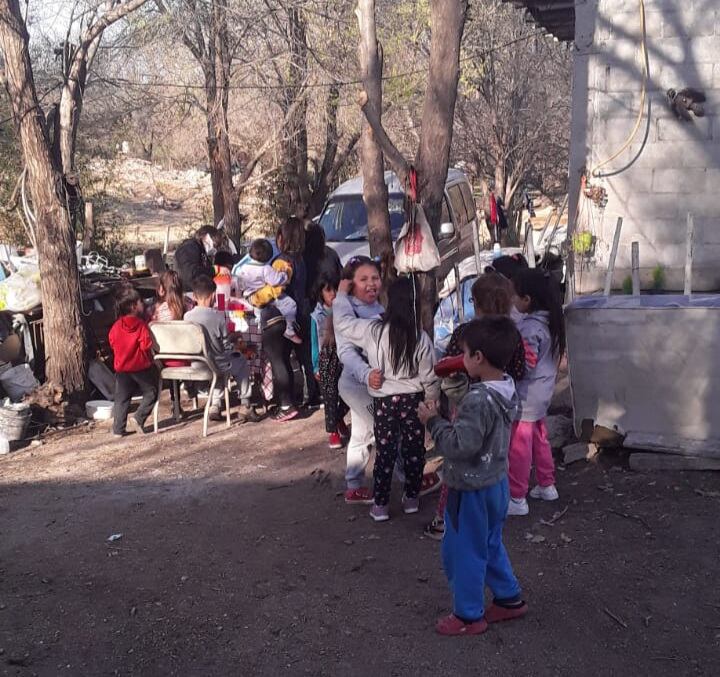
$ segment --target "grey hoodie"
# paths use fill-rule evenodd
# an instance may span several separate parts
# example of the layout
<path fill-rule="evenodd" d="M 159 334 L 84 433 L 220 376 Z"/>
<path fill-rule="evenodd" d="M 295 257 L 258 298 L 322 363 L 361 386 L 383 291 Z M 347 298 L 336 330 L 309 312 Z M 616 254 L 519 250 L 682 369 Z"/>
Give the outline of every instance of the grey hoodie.
<path fill-rule="evenodd" d="M 437 415 L 428 422 L 428 429 L 434 440 L 436 451 L 444 457 L 443 480 L 452 489 L 463 491 L 476 491 L 497 483 L 507 474 L 510 434 L 517 407 L 517 396 L 512 378 L 506 375 L 503 381 L 488 381 L 471 384 L 469 391 L 459 404 L 455 421 L 451 423 Z"/>
<path fill-rule="evenodd" d="M 557 360 L 553 354 L 552 347 L 552 341 L 549 329 L 549 313 L 545 311 L 539 311 L 522 316 L 520 320 L 515 322 L 523 339 L 529 347 L 538 357 L 537 365 L 533 368 L 526 364 L 526 373 L 524 378 L 517 383 L 517 391 L 519 402 L 517 420 L 533 422 L 545 418 L 553 395 L 557 373 Z"/>

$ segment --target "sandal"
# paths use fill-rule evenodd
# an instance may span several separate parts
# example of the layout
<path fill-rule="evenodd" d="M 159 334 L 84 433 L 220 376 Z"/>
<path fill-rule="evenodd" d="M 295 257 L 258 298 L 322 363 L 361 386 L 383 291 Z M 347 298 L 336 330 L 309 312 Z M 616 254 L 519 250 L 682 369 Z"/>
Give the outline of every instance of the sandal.
<path fill-rule="evenodd" d="M 453 614 L 438 619 L 436 626 L 436 632 L 441 635 L 446 636 L 475 635 L 483 634 L 488 628 L 488 624 L 486 620 L 482 618 L 475 622 L 467 623 L 462 620 Z"/>
<path fill-rule="evenodd" d="M 510 607 L 502 606 L 494 602 L 491 605 L 486 611 L 485 618 L 488 623 L 494 623 L 507 621 L 522 618 L 528 613 L 528 607 L 527 603 L 523 601 L 519 606 Z"/>
<path fill-rule="evenodd" d="M 420 488 L 419 495 L 421 497 L 429 494 L 440 489 L 441 485 L 441 478 L 437 472 L 430 472 L 423 475 Z"/>

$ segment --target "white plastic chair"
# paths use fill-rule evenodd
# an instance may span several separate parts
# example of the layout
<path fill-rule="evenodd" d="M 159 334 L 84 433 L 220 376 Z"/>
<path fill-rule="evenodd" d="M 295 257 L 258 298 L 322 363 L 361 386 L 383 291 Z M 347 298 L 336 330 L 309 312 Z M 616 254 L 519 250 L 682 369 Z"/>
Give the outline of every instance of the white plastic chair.
<path fill-rule="evenodd" d="M 207 337 L 203 328 L 199 325 L 184 321 L 152 322 L 149 327 L 154 339 L 154 358 L 160 374 L 159 393 L 153 412 L 154 432 L 158 433 L 158 413 L 160 396 L 163 381 L 209 381 L 210 386 L 203 416 L 203 437 L 207 436 L 208 421 L 212 394 L 219 380 L 223 382 L 226 414 L 226 427 L 231 427 L 229 387 L 229 379 L 219 372 L 209 354 Z M 191 362 L 188 366 L 174 367 L 163 366 L 165 360 L 183 360 Z"/>

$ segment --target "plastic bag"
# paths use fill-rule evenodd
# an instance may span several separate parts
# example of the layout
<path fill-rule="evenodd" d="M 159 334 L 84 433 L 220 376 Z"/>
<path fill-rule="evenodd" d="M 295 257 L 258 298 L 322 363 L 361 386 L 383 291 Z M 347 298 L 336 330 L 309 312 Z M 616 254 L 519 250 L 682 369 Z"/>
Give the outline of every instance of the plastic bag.
<path fill-rule="evenodd" d="M 410 225 L 407 221 L 403 226 L 396 243 L 395 254 L 395 267 L 399 273 L 427 272 L 436 268 L 440 265 L 441 260 L 438 248 L 433 237 L 432 231 L 421 206 L 415 205 L 415 229 L 410 233 Z"/>
<path fill-rule="evenodd" d="M 40 385 L 33 373 L 28 364 L 21 364 L 4 371 L 0 376 L 0 384 L 9 398 L 14 402 L 19 402 L 27 394 L 37 389 Z"/>
<path fill-rule="evenodd" d="M 34 266 L 24 266 L 17 272 L 0 282 L 0 310 L 9 310 L 15 312 L 27 312 L 40 304 L 42 300 L 40 288 L 40 277 L 38 268 Z"/>

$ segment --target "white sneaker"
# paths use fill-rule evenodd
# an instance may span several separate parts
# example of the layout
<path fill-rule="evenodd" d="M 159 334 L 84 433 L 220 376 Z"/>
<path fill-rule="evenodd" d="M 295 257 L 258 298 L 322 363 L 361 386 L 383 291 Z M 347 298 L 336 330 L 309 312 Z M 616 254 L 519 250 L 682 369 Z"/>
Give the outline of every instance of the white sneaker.
<path fill-rule="evenodd" d="M 545 487 L 535 486 L 530 492 L 530 497 L 534 499 L 541 499 L 547 501 L 554 501 L 559 499 L 559 494 L 554 484 Z"/>
<path fill-rule="evenodd" d="M 510 498 L 508 509 L 508 516 L 523 516 L 528 515 L 529 511 L 529 507 L 526 498 L 518 499 Z"/>

